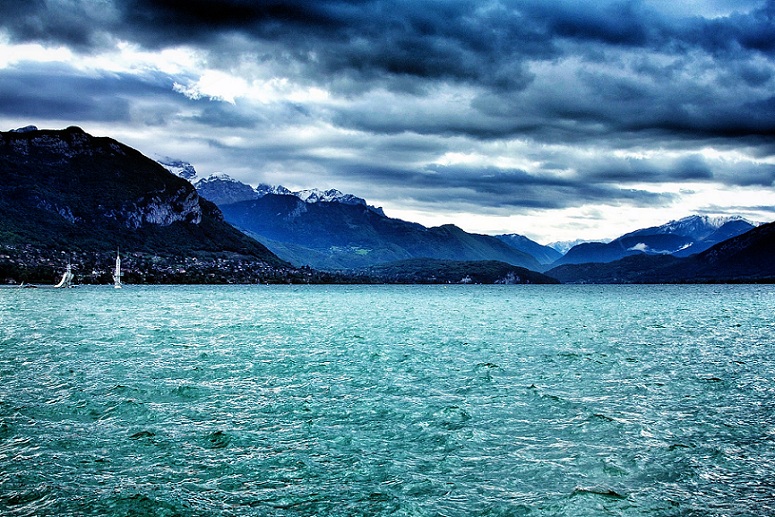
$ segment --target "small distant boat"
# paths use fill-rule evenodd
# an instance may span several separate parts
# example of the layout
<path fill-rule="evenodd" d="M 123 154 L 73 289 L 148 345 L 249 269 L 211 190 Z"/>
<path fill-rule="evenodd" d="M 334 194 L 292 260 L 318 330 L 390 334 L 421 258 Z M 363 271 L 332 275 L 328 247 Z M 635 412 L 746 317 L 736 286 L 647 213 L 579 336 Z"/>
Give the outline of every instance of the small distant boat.
<path fill-rule="evenodd" d="M 114 283 L 114 289 L 122 289 L 121 278 L 122 275 L 121 270 L 121 263 L 120 254 L 117 250 L 117 252 L 114 271 L 112 276 Z"/>
<path fill-rule="evenodd" d="M 71 264 L 69 262 L 66 269 L 59 283 L 54 286 L 56 288 L 69 288 L 74 287 L 72 283 L 74 276 L 72 272 Z"/>

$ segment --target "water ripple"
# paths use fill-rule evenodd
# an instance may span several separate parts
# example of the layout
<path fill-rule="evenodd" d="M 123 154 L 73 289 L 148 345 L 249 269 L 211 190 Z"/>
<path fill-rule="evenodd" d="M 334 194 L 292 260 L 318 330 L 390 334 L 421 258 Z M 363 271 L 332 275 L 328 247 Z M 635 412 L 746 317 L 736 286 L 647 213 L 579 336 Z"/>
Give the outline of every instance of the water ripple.
<path fill-rule="evenodd" d="M 1 290 L 0 300 L 0 515 L 775 515 L 775 367 L 771 358 L 775 321 L 769 304 L 775 293 L 769 286 L 317 286 L 128 287 L 120 292 L 94 287 L 62 292 L 51 290 Z"/>

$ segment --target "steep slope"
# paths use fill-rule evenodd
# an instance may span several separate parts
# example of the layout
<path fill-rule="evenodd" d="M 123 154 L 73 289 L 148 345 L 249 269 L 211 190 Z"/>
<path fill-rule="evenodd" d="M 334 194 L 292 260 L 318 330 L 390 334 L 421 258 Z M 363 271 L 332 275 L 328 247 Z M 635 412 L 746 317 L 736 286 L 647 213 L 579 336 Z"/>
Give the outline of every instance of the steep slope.
<path fill-rule="evenodd" d="M 179 176 L 191 182 L 193 182 L 197 175 L 197 172 L 191 163 L 168 157 L 163 157 L 156 160 L 166 169 L 175 175 Z"/>
<path fill-rule="evenodd" d="M 568 264 L 556 267 L 545 273 L 563 282 L 578 283 L 673 283 L 696 282 L 775 282 L 775 223 L 768 223 L 715 245 L 704 252 L 683 258 L 666 255 L 648 255 L 642 254 L 607 263 Z"/>
<path fill-rule="evenodd" d="M 755 227 L 747 221 L 741 219 L 739 220 L 732 220 L 725 223 L 713 232 L 694 242 L 689 246 L 675 253 L 674 256 L 684 257 L 703 252 L 713 246 L 747 232 Z"/>
<path fill-rule="evenodd" d="M 194 186 L 201 196 L 219 206 L 226 204 L 256 199 L 262 196 L 255 189 L 224 174 L 219 174 L 210 176 L 194 183 Z"/>
<path fill-rule="evenodd" d="M 726 239 L 739 235 L 752 229 L 754 225 L 740 218 L 731 218 L 700 216 L 695 215 L 659 226 L 637 230 L 621 236 L 608 243 L 584 243 L 573 247 L 562 257 L 552 264 L 556 267 L 565 264 L 601 263 L 614 261 L 627 257 L 641 254 L 687 256 L 701 252 Z"/>
<path fill-rule="evenodd" d="M 255 200 L 221 205 L 226 220 L 265 243 L 271 249 L 284 258 L 322 269 L 355 268 L 410 258 L 431 258 L 451 260 L 498 260 L 530 269 L 539 269 L 540 265 L 533 257 L 510 247 L 492 236 L 469 234 L 451 224 L 429 229 L 421 225 L 387 217 L 377 210 L 364 204 L 349 204 L 338 202 L 324 202 L 308 203 L 293 195 L 279 195 L 269 194 Z M 285 255 L 290 250 L 293 256 Z"/>
<path fill-rule="evenodd" d="M 724 241 L 697 255 L 689 257 L 691 266 L 684 274 L 684 278 L 692 274 L 691 278 L 696 280 L 755 281 L 775 281 L 775 222 L 759 226 L 743 234 Z"/>
<path fill-rule="evenodd" d="M 92 137 L 79 128 L 72 127 L 64 130 L 30 130 L 23 132 L 0 132 L 0 241 L 6 262 L 16 264 L 17 270 L 26 264 L 30 268 L 44 266 L 31 264 L 35 256 L 52 270 L 59 268 L 68 260 L 89 261 L 90 265 L 76 264 L 83 271 L 88 267 L 101 267 L 102 255 L 114 253 L 118 247 L 127 255 L 126 266 L 131 271 L 136 265 L 138 278 L 144 274 L 137 265 L 141 256 L 158 256 L 160 267 L 172 270 L 185 269 L 185 260 L 198 259 L 202 268 L 206 262 L 216 270 L 216 261 L 225 261 L 216 278 L 229 279 L 225 273 L 230 266 L 247 268 L 254 272 L 263 271 L 269 276 L 291 271 L 289 265 L 279 259 L 260 243 L 246 236 L 225 222 L 219 209 L 213 204 L 201 198 L 190 183 L 170 173 L 157 163 L 138 152 L 112 139 Z M 251 275 L 237 275 L 244 281 Z"/>
<path fill-rule="evenodd" d="M 494 236 L 513 248 L 533 256 L 540 264 L 550 264 L 562 257 L 561 253 L 551 247 L 542 245 L 522 235 L 516 234 L 504 234 Z"/>

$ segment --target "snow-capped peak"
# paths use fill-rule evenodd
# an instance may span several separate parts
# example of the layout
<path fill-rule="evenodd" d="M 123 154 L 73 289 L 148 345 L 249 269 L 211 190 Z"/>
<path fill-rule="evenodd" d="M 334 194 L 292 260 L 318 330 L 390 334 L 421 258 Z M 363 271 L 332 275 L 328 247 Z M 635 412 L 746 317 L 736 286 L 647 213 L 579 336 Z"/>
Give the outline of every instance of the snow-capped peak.
<path fill-rule="evenodd" d="M 258 193 L 260 197 L 270 194 L 281 195 L 293 195 L 293 193 L 288 189 L 280 185 L 276 186 L 260 183 L 254 190 Z"/>
<path fill-rule="evenodd" d="M 222 173 L 217 173 L 200 180 L 193 185 L 202 196 L 218 205 L 224 205 L 244 201 L 257 199 L 261 196 L 250 186 L 232 178 L 226 174 Z"/>
<path fill-rule="evenodd" d="M 201 183 L 203 184 L 219 182 L 242 183 L 237 180 L 231 177 L 225 173 L 213 173 L 207 177 L 200 180 L 196 183 Z"/>
<path fill-rule="evenodd" d="M 193 165 L 188 162 L 168 157 L 162 157 L 157 159 L 157 162 L 166 168 L 170 172 L 187 180 L 192 183 L 197 176 L 197 172 L 193 166 Z"/>
<path fill-rule="evenodd" d="M 319 189 L 309 189 L 292 193 L 296 196 L 307 203 L 328 202 L 337 202 L 345 204 L 358 205 L 365 205 L 367 204 L 365 200 L 351 194 L 345 194 L 336 189 L 331 189 L 323 191 Z"/>
<path fill-rule="evenodd" d="M 310 203 L 314 203 L 322 200 L 324 196 L 323 190 L 315 189 L 308 189 L 295 192 L 294 191 L 294 195 L 303 201 Z"/>
<path fill-rule="evenodd" d="M 667 223 L 659 228 L 666 233 L 679 233 L 685 229 L 695 230 L 699 228 L 716 229 L 731 221 L 741 221 L 750 222 L 739 216 L 719 216 L 693 215 L 678 220 L 674 220 Z"/>
<path fill-rule="evenodd" d="M 349 194 L 345 194 L 336 189 L 323 190 L 317 189 L 307 189 L 294 192 L 281 185 L 274 186 L 263 183 L 254 188 L 223 173 L 217 173 L 197 181 L 194 185 L 204 197 L 218 204 L 227 204 L 247 200 L 258 199 L 268 195 L 279 195 L 294 196 L 306 203 L 328 203 L 335 202 L 350 205 L 361 205 L 381 215 L 385 215 L 381 208 L 371 206 L 362 198 Z"/>
<path fill-rule="evenodd" d="M 651 232 L 653 234 L 672 234 L 681 235 L 697 239 L 703 239 L 726 224 L 732 222 L 737 221 L 754 224 L 739 216 L 719 216 L 693 215 L 677 220 L 669 221 L 668 223 L 651 229 L 641 230 L 641 233 Z"/>
<path fill-rule="evenodd" d="M 679 236 L 696 243 L 706 240 L 723 228 L 724 235 L 728 234 L 730 237 L 746 231 L 756 225 L 739 216 L 719 216 L 693 215 L 677 220 L 673 220 L 661 225 L 637 230 L 621 236 L 616 240 L 627 240 L 631 243 L 633 238 L 645 238 L 651 236 L 666 235 Z M 671 250 L 670 253 L 676 253 L 689 248 L 685 246 L 681 249 Z"/>

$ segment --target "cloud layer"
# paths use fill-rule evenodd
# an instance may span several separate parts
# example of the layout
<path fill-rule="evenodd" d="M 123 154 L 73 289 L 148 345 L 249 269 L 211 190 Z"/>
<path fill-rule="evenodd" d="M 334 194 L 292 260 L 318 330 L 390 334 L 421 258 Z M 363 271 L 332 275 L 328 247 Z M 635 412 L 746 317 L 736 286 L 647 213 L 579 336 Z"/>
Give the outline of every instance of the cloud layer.
<path fill-rule="evenodd" d="M 737 212 L 758 219 L 775 220 L 775 4 L 764 1 L 697 0 L 676 5 L 666 0 L 567 1 L 443 1 L 329 0 L 315 1 L 32 0 L 0 3 L 0 98 L 0 120 L 6 124 L 78 124 L 91 131 L 118 137 L 150 154 L 170 155 L 189 160 L 202 172 L 225 171 L 245 181 L 283 183 L 293 188 L 332 187 L 352 191 L 404 216 L 433 214 L 437 222 L 455 222 L 469 230 L 514 231 L 541 238 L 568 237 L 582 229 L 615 237 L 619 225 L 625 230 L 698 211 Z"/>

